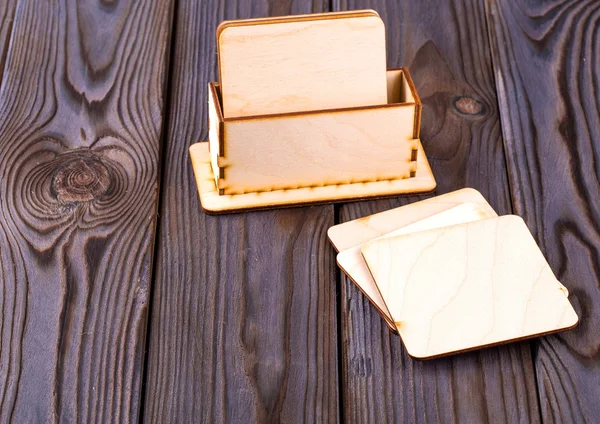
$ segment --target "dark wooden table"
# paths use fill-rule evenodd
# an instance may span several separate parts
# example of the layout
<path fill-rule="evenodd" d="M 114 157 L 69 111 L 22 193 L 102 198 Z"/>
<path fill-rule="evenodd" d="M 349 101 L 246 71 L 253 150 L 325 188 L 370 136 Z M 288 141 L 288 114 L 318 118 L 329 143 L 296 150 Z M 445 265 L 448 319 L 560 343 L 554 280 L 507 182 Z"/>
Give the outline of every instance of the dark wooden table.
<path fill-rule="evenodd" d="M 333 422 L 600 423 L 600 3 L 596 0 L 549 1 L 501 0 L 226 0 L 67 0 L 0 0 L 0 418 L 0 422 L 299 422 Z M 429 361 L 413 361 L 365 298 L 338 270 L 325 232 L 331 225 L 414 201 L 406 198 L 210 217 L 202 213 L 188 156 L 188 145 L 207 138 L 207 83 L 216 79 L 215 29 L 220 20 L 374 7 L 387 24 L 388 66 L 409 66 L 423 102 L 422 140 L 442 193 L 467 186 L 481 190 L 498 212 L 523 215 L 559 279 L 568 287 L 581 324 L 574 330 L 560 335 Z"/>

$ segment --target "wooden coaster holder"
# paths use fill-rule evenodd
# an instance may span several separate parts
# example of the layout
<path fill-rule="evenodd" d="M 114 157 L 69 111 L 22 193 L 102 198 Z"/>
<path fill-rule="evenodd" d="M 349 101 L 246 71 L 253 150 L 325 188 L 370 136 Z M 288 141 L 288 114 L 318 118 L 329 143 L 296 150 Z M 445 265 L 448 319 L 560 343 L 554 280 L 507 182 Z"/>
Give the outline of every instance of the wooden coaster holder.
<path fill-rule="evenodd" d="M 387 69 L 387 104 L 237 117 L 224 117 L 221 84 L 214 82 L 209 83 L 209 141 L 191 145 L 190 153 L 203 209 L 209 214 L 315 203 L 324 203 L 407 194 L 429 192 L 435 189 L 436 184 L 419 139 L 422 105 L 407 68 Z"/>

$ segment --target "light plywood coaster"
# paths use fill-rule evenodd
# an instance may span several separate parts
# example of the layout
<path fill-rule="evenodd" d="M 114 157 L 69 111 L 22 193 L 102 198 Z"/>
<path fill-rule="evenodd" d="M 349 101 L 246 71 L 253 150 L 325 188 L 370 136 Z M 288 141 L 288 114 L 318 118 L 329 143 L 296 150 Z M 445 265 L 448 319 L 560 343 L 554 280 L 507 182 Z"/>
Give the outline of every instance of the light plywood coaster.
<path fill-rule="evenodd" d="M 222 85 L 224 118 L 262 115 L 337 108 L 379 105 L 387 103 L 385 32 L 383 21 L 374 10 L 329 13 L 221 22 L 217 30 L 220 81 Z"/>
<path fill-rule="evenodd" d="M 470 188 L 466 188 L 434 197 L 407 205 L 329 227 L 328 236 L 335 249 L 339 252 L 364 243 L 415 222 L 465 203 L 474 203 L 481 207 L 490 218 L 498 215 L 481 194 L 477 190 Z M 423 150 L 419 146 L 419 151 Z"/>
<path fill-rule="evenodd" d="M 431 191 L 435 189 L 436 183 L 423 149 L 419 140 L 415 140 L 418 149 L 416 175 L 411 178 L 397 180 L 333 185 L 285 190 L 280 190 L 232 195 L 219 195 L 211 165 L 211 159 L 207 141 L 193 144 L 190 148 L 190 156 L 203 209 L 208 213 L 216 213 L 235 212 L 253 209 L 266 209 L 276 207 L 294 206 L 309 203 L 324 203 L 351 200 L 360 200 L 365 198 L 380 197 Z"/>
<path fill-rule="evenodd" d="M 375 282 L 361 253 L 362 244 L 343 251 L 336 256 L 338 265 L 369 299 L 380 313 L 390 328 L 396 332 L 395 321 L 391 316 Z M 476 203 L 468 202 L 402 227 L 375 240 L 421 231 L 449 226 L 489 218 L 497 215 L 489 209 Z M 425 209 L 415 209 L 420 212 Z"/>
<path fill-rule="evenodd" d="M 577 324 L 578 318 L 567 297 L 568 293 L 565 287 L 557 280 L 523 220 L 519 216 L 509 215 L 464 224 L 382 239 L 367 243 L 360 249 L 393 319 L 409 354 L 418 358 L 430 358 L 541 335 L 571 328 Z"/>

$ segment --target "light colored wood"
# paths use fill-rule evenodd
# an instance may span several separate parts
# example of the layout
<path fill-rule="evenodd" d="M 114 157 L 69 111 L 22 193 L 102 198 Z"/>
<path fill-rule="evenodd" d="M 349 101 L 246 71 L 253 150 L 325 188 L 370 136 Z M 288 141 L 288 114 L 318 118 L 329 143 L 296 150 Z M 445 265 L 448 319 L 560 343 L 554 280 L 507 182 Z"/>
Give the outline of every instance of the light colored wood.
<path fill-rule="evenodd" d="M 388 92 L 387 96 L 388 104 L 390 104 L 406 102 L 415 104 L 415 110 L 413 130 L 413 138 L 420 138 L 420 125 L 422 104 L 410 75 L 410 74 L 406 68 L 399 69 L 391 69 L 386 72 L 387 82 L 387 88 Z"/>
<path fill-rule="evenodd" d="M 388 70 L 388 83 L 390 87 L 390 98 L 396 102 L 372 107 L 331 110 L 313 112 L 280 114 L 248 118 L 222 119 L 222 106 L 220 102 L 220 85 L 210 83 L 209 92 L 210 147 L 213 160 L 213 171 L 222 194 L 238 194 L 286 189 L 410 178 L 417 166 L 414 155 L 420 117 L 420 103 L 407 69 Z"/>
<path fill-rule="evenodd" d="M 403 77 L 402 69 L 394 69 L 386 71 L 387 85 L 387 103 L 399 103 L 403 101 L 408 102 L 415 102 L 415 99 L 411 92 L 407 79 Z"/>
<path fill-rule="evenodd" d="M 324 203 L 336 201 L 354 200 L 373 197 L 379 197 L 424 192 L 429 192 L 435 189 L 436 183 L 428 162 L 418 139 L 417 170 L 415 176 L 408 179 L 318 187 L 234 195 L 219 195 L 214 179 L 207 142 L 193 144 L 190 148 L 190 156 L 203 209 L 209 213 L 216 213 L 233 212 L 254 209 L 263 209 L 281 206 L 292 206 L 310 203 Z"/>
<path fill-rule="evenodd" d="M 209 106 L 208 110 L 209 128 L 209 146 L 211 160 L 211 164 L 216 184 L 218 185 L 218 180 L 220 175 L 220 171 L 218 163 L 218 158 L 222 153 L 223 127 L 223 117 L 217 90 L 214 84 L 209 84 Z"/>
<path fill-rule="evenodd" d="M 226 194 L 239 194 L 253 192 L 386 180 L 393 180 L 410 178 L 411 173 L 416 171 L 416 161 L 412 161 L 412 151 L 416 149 L 416 140 L 412 138 L 414 117 L 414 104 L 389 108 L 357 109 L 332 113 L 306 114 L 235 121 L 226 123 L 224 143 L 224 157 L 219 159 L 219 166 L 224 168 L 224 178 L 219 179 L 219 187 Z"/>
<path fill-rule="evenodd" d="M 481 194 L 477 190 L 470 188 L 465 188 L 397 208 L 385 211 L 330 227 L 328 231 L 328 236 L 335 249 L 339 252 L 357 246 L 405 226 L 465 203 L 474 203 L 484 210 L 486 215 L 492 217 L 497 216 L 497 214 Z"/>
<path fill-rule="evenodd" d="M 227 118 L 338 108 L 386 104 L 386 53 L 384 24 L 378 14 L 371 10 L 344 12 L 222 22 L 217 31 L 220 79 L 222 86 L 224 116 Z"/>
<path fill-rule="evenodd" d="M 390 328 L 396 331 L 395 324 L 364 259 L 361 252 L 361 244 L 338 253 L 337 258 L 338 265 L 369 299 L 380 313 Z M 494 217 L 497 215 L 489 212 L 490 208 L 486 208 L 476 203 L 467 202 L 447 210 L 425 218 L 402 227 L 402 221 L 394 221 L 395 225 L 399 228 L 374 240 L 431 229 L 443 227 Z M 412 208 L 413 213 L 426 212 L 426 208 L 416 209 Z"/>
<path fill-rule="evenodd" d="M 387 305 L 409 354 L 418 358 L 428 358 L 536 336 L 571 328 L 577 324 L 578 317 L 568 300 L 566 288 L 557 280 L 521 217 L 509 215 L 459 225 L 375 240 L 362 246 L 361 251 Z"/>

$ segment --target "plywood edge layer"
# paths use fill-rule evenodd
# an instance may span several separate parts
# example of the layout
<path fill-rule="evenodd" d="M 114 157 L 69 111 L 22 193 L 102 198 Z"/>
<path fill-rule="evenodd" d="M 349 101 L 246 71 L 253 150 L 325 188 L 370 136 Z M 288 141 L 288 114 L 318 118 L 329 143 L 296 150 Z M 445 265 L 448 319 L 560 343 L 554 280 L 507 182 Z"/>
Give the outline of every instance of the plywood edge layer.
<path fill-rule="evenodd" d="M 204 142 L 193 144 L 190 148 L 190 156 L 203 209 L 208 213 L 215 214 L 257 209 L 264 209 L 276 207 L 288 207 L 301 205 L 309 203 L 327 203 L 389 196 L 431 192 L 436 188 L 436 182 L 420 142 L 417 140 L 418 151 L 417 158 L 417 170 L 414 177 L 400 180 L 345 184 L 332 186 L 306 188 L 234 195 L 219 195 L 212 171 L 208 143 Z"/>
<path fill-rule="evenodd" d="M 438 354 L 421 356 L 418 354 L 410 351 L 407 345 L 403 343 L 409 356 L 415 359 L 423 361 L 430 360 L 473 351 L 489 348 L 532 339 L 542 337 L 567 331 L 575 328 L 579 322 L 579 317 L 577 320 L 571 325 L 543 332 L 515 338 L 509 339 L 487 344 L 484 344 L 467 348 L 450 351 Z M 396 323 L 397 327 L 402 323 Z M 398 331 L 395 332 L 399 335 Z"/>

